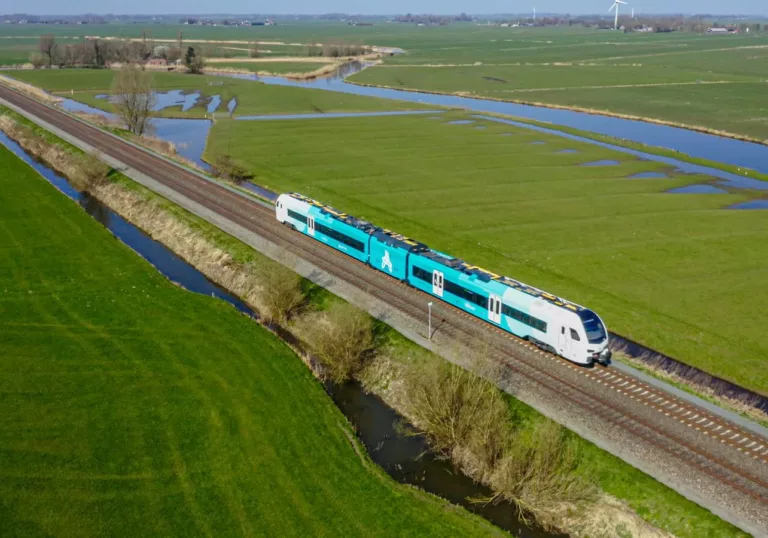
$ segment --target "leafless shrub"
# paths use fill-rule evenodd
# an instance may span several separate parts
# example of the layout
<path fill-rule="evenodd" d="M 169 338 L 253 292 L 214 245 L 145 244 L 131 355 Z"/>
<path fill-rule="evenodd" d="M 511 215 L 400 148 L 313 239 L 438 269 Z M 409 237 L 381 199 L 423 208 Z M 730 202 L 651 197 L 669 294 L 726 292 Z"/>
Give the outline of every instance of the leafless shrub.
<path fill-rule="evenodd" d="M 218 153 L 213 161 L 214 171 L 217 176 L 237 184 L 243 183 L 252 177 L 248 172 L 246 168 L 233 159 L 229 153 Z"/>
<path fill-rule="evenodd" d="M 255 292 L 258 309 L 266 321 L 272 321 L 282 325 L 303 306 L 306 298 L 302 289 L 300 276 L 283 266 L 273 262 L 267 262 L 253 267 L 251 271 L 257 284 Z"/>
<path fill-rule="evenodd" d="M 546 527 L 552 527 L 568 508 L 593 501 L 597 494 L 597 489 L 588 478 L 577 472 L 580 459 L 575 439 L 569 437 L 562 427 L 550 420 L 542 420 L 534 428 L 516 436 L 514 443 L 508 446 L 503 456 L 490 474 L 489 484 L 498 495 L 517 504 L 521 511 L 522 517 L 533 516 L 538 523 Z"/>
<path fill-rule="evenodd" d="M 577 470 L 580 460 L 575 441 L 557 424 L 545 418 L 531 427 L 522 428 L 515 424 L 501 391 L 492 383 L 454 364 L 431 361 L 410 366 L 404 377 L 402 396 L 405 414 L 412 420 L 418 432 L 427 438 L 431 446 L 460 467 L 465 473 L 490 486 L 498 497 L 511 501 L 521 509 L 521 518 L 532 517 L 542 525 L 553 526 L 570 507 L 593 500 L 596 491 L 590 480 Z M 495 368 L 489 364 L 487 373 L 494 374 Z"/>
<path fill-rule="evenodd" d="M 364 312 L 349 304 L 341 303 L 332 306 L 328 311 L 305 316 L 297 326 L 296 331 L 307 344 L 311 352 L 325 365 L 330 379 L 338 384 L 348 380 L 360 370 L 367 356 L 373 349 L 374 344 L 373 331 L 373 320 Z"/>
<path fill-rule="evenodd" d="M 404 391 L 407 414 L 414 422 L 419 432 L 426 436 L 433 447 L 476 477 L 485 475 L 502 455 L 511 435 L 509 410 L 498 389 L 490 383 L 456 365 L 441 361 L 431 362 L 413 367 L 406 377 Z"/>
<path fill-rule="evenodd" d="M 37 52 L 30 53 L 29 60 L 34 68 L 40 68 L 46 65 L 46 59 L 41 53 Z"/>
<path fill-rule="evenodd" d="M 129 131 L 138 135 L 143 134 L 147 128 L 151 117 L 155 98 L 151 87 L 152 75 L 133 64 L 125 64 L 116 75 L 113 84 L 112 93 L 115 97 L 114 101 L 118 114 L 124 122 Z"/>

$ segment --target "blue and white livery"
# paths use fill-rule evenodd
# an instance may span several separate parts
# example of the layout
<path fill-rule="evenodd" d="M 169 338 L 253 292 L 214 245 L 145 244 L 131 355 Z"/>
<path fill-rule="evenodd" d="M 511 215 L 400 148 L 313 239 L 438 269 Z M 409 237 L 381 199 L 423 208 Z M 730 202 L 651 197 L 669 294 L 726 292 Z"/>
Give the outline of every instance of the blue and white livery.
<path fill-rule="evenodd" d="M 424 244 L 346 214 L 297 193 L 281 194 L 276 201 L 277 220 L 366 264 L 513 334 L 576 363 L 607 362 L 611 355 L 608 345 L 608 333 L 600 317 L 591 310 L 508 277 L 501 276 L 429 248 Z"/>

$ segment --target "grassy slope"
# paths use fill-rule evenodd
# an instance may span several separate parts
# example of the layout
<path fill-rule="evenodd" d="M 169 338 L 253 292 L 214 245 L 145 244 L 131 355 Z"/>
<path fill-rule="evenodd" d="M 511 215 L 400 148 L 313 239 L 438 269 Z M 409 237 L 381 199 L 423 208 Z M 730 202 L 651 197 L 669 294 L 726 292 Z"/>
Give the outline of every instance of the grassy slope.
<path fill-rule="evenodd" d="M 590 145 L 485 121 L 486 130 L 476 130 L 474 125 L 446 125 L 462 115 L 453 112 L 438 120 L 416 117 L 316 120 L 301 122 L 217 122 L 209 143 L 208 158 L 231 136 L 233 153 L 255 173 L 257 182 L 279 190 L 298 190 L 357 215 L 422 240 L 437 248 L 544 288 L 599 310 L 611 329 L 702 368 L 763 392 L 768 392 L 767 352 L 760 320 L 753 314 L 768 297 L 768 276 L 764 265 L 766 232 L 764 211 L 725 211 L 720 208 L 749 198 L 745 193 L 717 195 L 670 195 L 663 190 L 707 179 L 687 176 L 652 180 L 627 180 L 626 176 L 642 171 L 663 170 L 663 166 Z M 617 159 L 620 166 L 581 167 L 577 164 L 602 159 Z M 578 154 L 558 154 L 563 148 L 576 148 Z M 339 159 L 336 148 L 344 148 L 344 159 Z"/>
<path fill-rule="evenodd" d="M 5 255 L 0 258 L 0 450 L 0 514 L 4 531 L 16 535 L 215 535 L 413 535 L 482 534 L 492 531 L 487 524 L 367 469 L 347 439 L 345 421 L 300 360 L 272 336 L 222 302 L 177 289 L 6 150 L 0 148 L 2 174 L 0 242 Z"/>
<path fill-rule="evenodd" d="M 205 76 L 160 72 L 153 75 L 153 87 L 159 91 L 178 89 L 190 91 L 200 90 L 203 98 L 218 94 L 224 98 L 220 111 L 232 97 L 236 97 L 238 104 L 235 115 L 275 114 L 407 110 L 431 108 L 418 104 L 294 87 L 282 87 L 222 77 Z M 96 95 L 109 92 L 115 72 L 110 70 L 73 69 L 58 71 L 41 71 L 37 70 L 15 71 L 9 74 L 18 79 L 54 92 L 60 92 L 64 95 L 101 109 L 111 111 L 111 105 L 105 99 L 96 99 Z M 181 117 L 204 117 L 206 108 L 200 104 L 185 112 L 181 112 L 180 107 L 164 109 L 163 114 Z M 69 94 L 70 89 L 76 90 L 74 95 Z M 206 101 L 200 98 L 199 103 Z"/>

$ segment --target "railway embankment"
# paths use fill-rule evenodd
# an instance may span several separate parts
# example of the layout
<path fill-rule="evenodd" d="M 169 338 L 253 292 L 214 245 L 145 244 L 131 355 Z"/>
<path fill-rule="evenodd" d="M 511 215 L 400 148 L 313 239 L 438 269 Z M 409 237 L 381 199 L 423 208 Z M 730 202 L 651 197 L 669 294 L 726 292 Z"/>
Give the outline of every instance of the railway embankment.
<path fill-rule="evenodd" d="M 286 257 L 283 249 L 268 240 L 250 233 L 234 233 L 239 237 L 247 239 L 247 243 L 288 265 L 311 280 L 321 283 L 342 297 L 358 304 L 363 304 L 374 316 L 395 326 L 408 337 L 460 363 L 467 364 L 470 353 L 457 344 L 450 331 L 442 332 L 438 324 L 438 332 L 431 342 L 426 339 L 424 333 L 424 323 L 411 316 L 399 314 L 389 305 L 365 292 L 359 281 L 356 285 L 340 280 L 337 275 L 330 274 L 300 257 Z M 547 414 L 559 415 L 558 421 L 569 423 L 568 415 L 576 415 L 570 425 L 574 430 L 587 432 L 593 424 L 583 416 L 578 416 L 578 410 L 565 398 L 558 402 L 558 391 L 550 389 L 539 390 L 531 386 L 523 376 L 515 376 L 505 369 L 504 378 L 499 380 L 507 391 L 530 401 L 537 400 L 537 391 L 543 407 L 548 409 Z M 138 171 L 110 158 L 111 164 L 139 179 L 141 183 L 153 186 L 172 201 L 178 201 L 194 212 L 225 230 L 234 231 L 233 225 L 220 215 L 188 200 Z M 618 447 L 620 434 L 612 424 L 605 424 L 607 437 L 614 437 L 616 453 L 635 451 L 637 457 L 648 451 L 637 445 L 635 438 L 626 439 L 624 449 Z M 669 475 L 684 482 L 686 476 L 680 476 L 685 470 L 678 468 L 676 477 L 674 471 Z M 667 464 L 670 469 L 678 465 L 680 461 L 670 460 L 667 455 Z M 65 132 L 59 132 L 65 137 L 75 138 Z M 691 506 L 687 506 L 691 513 L 697 511 Z M 602 444 L 611 449 L 611 442 Z M 682 534 L 678 529 L 674 529 L 675 533 Z M 631 505 L 633 500 L 627 500 Z"/>

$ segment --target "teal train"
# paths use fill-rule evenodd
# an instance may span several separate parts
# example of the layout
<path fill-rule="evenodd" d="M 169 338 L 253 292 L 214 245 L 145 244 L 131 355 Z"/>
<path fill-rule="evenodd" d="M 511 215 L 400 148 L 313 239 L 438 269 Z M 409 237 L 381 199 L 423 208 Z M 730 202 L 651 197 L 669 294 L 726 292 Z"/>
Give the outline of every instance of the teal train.
<path fill-rule="evenodd" d="M 600 318 L 594 311 L 508 277 L 501 276 L 430 248 L 424 244 L 351 216 L 297 193 L 280 194 L 276 202 L 276 216 L 278 221 L 409 285 L 446 302 L 461 310 L 578 364 L 606 363 L 610 358 L 608 331 Z"/>

